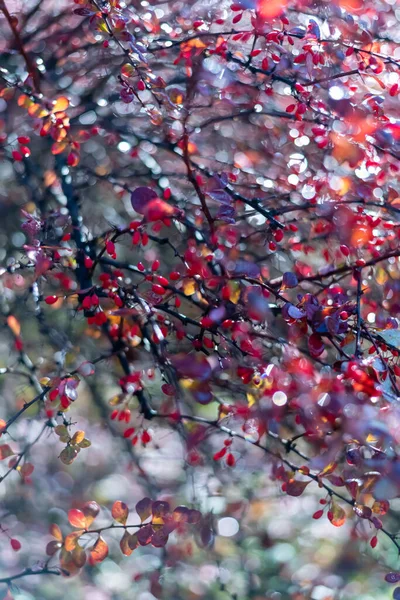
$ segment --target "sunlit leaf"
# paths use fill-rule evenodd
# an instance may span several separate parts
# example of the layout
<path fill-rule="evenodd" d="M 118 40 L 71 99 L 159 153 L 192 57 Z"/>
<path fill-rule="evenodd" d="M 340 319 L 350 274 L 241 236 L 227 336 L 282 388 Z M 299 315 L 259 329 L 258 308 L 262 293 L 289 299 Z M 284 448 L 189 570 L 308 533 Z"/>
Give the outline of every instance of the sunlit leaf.
<path fill-rule="evenodd" d="M 112 517 L 118 522 L 122 524 L 125 524 L 127 520 L 129 513 L 129 509 L 127 505 L 123 502 L 121 501 L 117 501 L 113 504 L 112 509 Z"/>
<path fill-rule="evenodd" d="M 183 281 L 182 288 L 183 291 L 186 296 L 190 296 L 194 294 L 197 290 L 197 285 L 195 280 L 193 279 L 186 279 Z"/>
<path fill-rule="evenodd" d="M 7 324 L 14 336 L 18 337 L 19 336 L 21 331 L 21 327 L 19 321 L 12 315 L 11 315 L 7 317 Z"/>
<path fill-rule="evenodd" d="M 288 0 L 258 0 L 257 5 L 257 9 L 262 17 L 265 21 L 269 21 L 275 18 L 281 14 L 285 8 Z"/>
<path fill-rule="evenodd" d="M 75 548 L 78 541 L 83 532 L 82 533 L 82 530 L 77 532 L 73 532 L 67 535 L 64 541 L 64 548 L 69 552 L 71 552 Z"/>
<path fill-rule="evenodd" d="M 60 554 L 60 565 L 66 576 L 72 576 L 78 573 L 80 569 L 75 563 L 73 559 L 72 553 L 68 551 L 64 548 L 62 548 Z"/>
<path fill-rule="evenodd" d="M 52 535 L 58 541 L 62 542 L 63 538 L 63 536 L 60 527 L 56 524 L 51 524 L 49 530 L 50 535 Z"/>
<path fill-rule="evenodd" d="M 104 539 L 100 535 L 92 549 L 91 547 L 90 553 L 91 559 L 95 562 L 102 562 L 108 555 L 108 546 Z"/>
<path fill-rule="evenodd" d="M 129 556 L 132 554 L 133 550 L 130 545 L 131 539 L 133 536 L 127 531 L 125 531 L 120 541 L 120 548 L 122 552 L 125 556 Z"/>
<path fill-rule="evenodd" d="M 375 501 L 372 507 L 372 512 L 379 515 L 385 515 L 388 511 L 390 507 L 390 505 L 389 501 L 385 500 L 380 500 L 382 501 Z"/>
<path fill-rule="evenodd" d="M 85 432 L 81 430 L 79 430 L 74 433 L 74 434 L 71 441 L 74 444 L 80 444 L 83 440 L 85 437 Z"/>
<path fill-rule="evenodd" d="M 82 509 L 82 512 L 84 516 L 85 520 L 85 528 L 89 528 L 100 511 L 100 506 L 94 501 L 90 501 L 86 503 L 85 503 Z"/>
<path fill-rule="evenodd" d="M 129 63 L 125 63 L 121 68 L 121 74 L 125 77 L 131 77 L 134 73 L 134 67 Z"/>
<path fill-rule="evenodd" d="M 69 107 L 69 100 L 64 96 L 62 96 L 57 99 L 53 105 L 52 110 L 53 113 L 64 111 Z"/>
<path fill-rule="evenodd" d="M 85 565 L 87 557 L 85 551 L 78 543 L 72 551 L 72 559 L 75 564 L 78 568 L 82 568 Z"/>
<path fill-rule="evenodd" d="M 332 500 L 330 511 L 328 513 L 328 517 L 331 522 L 335 527 L 339 527 L 343 525 L 344 524 L 346 519 L 346 515 L 344 510 L 339 504 Z"/>
<path fill-rule="evenodd" d="M 81 510 L 77 509 L 71 509 L 68 513 L 68 519 L 71 525 L 74 527 L 81 529 L 85 529 L 86 527 L 86 519 L 85 515 Z"/>

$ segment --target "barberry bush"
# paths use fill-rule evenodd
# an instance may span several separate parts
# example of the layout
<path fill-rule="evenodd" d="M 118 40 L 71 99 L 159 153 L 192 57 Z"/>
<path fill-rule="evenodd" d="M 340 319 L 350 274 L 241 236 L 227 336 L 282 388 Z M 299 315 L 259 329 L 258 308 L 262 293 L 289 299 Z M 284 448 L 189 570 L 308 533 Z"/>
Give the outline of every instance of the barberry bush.
<path fill-rule="evenodd" d="M 0 342 L 0 597 L 10 599 L 128 599 L 355 599 L 400 598 L 400 457 L 400 218 L 400 9 L 396 0 L 209 0 L 0 0 L 0 262 L 2 336 Z"/>

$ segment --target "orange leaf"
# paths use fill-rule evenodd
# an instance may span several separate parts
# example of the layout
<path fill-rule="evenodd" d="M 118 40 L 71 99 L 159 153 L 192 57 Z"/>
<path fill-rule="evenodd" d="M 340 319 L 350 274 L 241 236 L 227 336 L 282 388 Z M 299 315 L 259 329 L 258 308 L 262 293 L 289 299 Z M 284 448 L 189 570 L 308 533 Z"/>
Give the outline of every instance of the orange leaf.
<path fill-rule="evenodd" d="M 127 505 L 123 502 L 119 501 L 117 501 L 113 504 L 112 511 L 112 517 L 118 522 L 122 524 L 125 524 L 129 514 L 129 509 Z"/>
<path fill-rule="evenodd" d="M 7 324 L 13 335 L 17 337 L 20 335 L 21 327 L 19 321 L 12 315 L 11 315 L 7 317 Z"/>
<path fill-rule="evenodd" d="M 280 15 L 285 8 L 288 0 L 260 0 L 258 3 L 258 11 L 263 19 L 270 20 Z"/>
<path fill-rule="evenodd" d="M 63 575 L 68 576 L 76 575 L 79 571 L 79 566 L 78 568 L 73 559 L 73 556 L 71 552 L 65 550 L 63 547 L 60 554 L 60 565 L 63 570 Z"/>
<path fill-rule="evenodd" d="M 122 552 L 125 556 L 129 556 L 133 553 L 133 548 L 130 546 L 133 546 L 133 538 L 135 538 L 135 535 L 131 535 L 128 531 L 125 531 L 123 536 L 120 541 L 120 548 Z"/>
<path fill-rule="evenodd" d="M 72 559 L 75 564 L 78 568 L 82 568 L 85 565 L 86 561 L 86 553 L 84 549 L 78 544 L 77 544 L 71 554 L 72 554 Z"/>
<path fill-rule="evenodd" d="M 57 142 L 56 142 L 52 145 L 51 150 L 52 154 L 55 155 L 61 154 L 68 146 L 69 142 L 64 140 L 65 141 Z"/>
<path fill-rule="evenodd" d="M 43 108 L 40 104 L 39 104 L 34 103 L 29 106 L 28 110 L 28 114 L 33 117 L 38 118 L 43 118 L 47 116 L 49 114 L 47 110 Z"/>
<path fill-rule="evenodd" d="M 108 546 L 104 539 L 100 536 L 97 540 L 95 544 L 92 548 L 90 552 L 91 559 L 95 562 L 102 562 L 108 555 Z"/>
<path fill-rule="evenodd" d="M 50 527 L 49 532 L 56 540 L 62 542 L 63 540 L 63 536 L 60 527 L 56 524 L 51 524 Z"/>
<path fill-rule="evenodd" d="M 69 552 L 70 552 L 75 549 L 76 546 L 81 535 L 82 535 L 83 531 L 82 530 L 77 532 L 73 532 L 66 536 L 64 543 L 64 548 Z"/>
<path fill-rule="evenodd" d="M 84 514 L 85 520 L 85 528 L 88 529 L 100 511 L 100 508 L 98 504 L 94 501 L 90 501 L 86 503 L 85 504 L 82 509 L 82 513 Z"/>
<path fill-rule="evenodd" d="M 83 441 L 83 440 L 85 437 L 85 433 L 83 430 L 79 430 L 74 433 L 74 434 L 71 441 L 74 444 L 78 444 Z"/>
<path fill-rule="evenodd" d="M 338 504 L 333 501 L 332 500 L 331 508 L 328 514 L 328 517 L 331 522 L 335 527 L 339 527 L 343 525 L 344 524 L 346 519 L 346 515 L 344 509 Z"/>
<path fill-rule="evenodd" d="M 319 477 L 328 475 L 334 472 L 337 466 L 337 463 L 333 462 L 331 462 L 323 468 L 323 469 L 318 475 Z"/>
<path fill-rule="evenodd" d="M 69 106 L 69 100 L 64 96 L 60 96 L 55 102 L 52 108 L 52 112 L 54 113 L 62 111 L 65 111 Z"/>

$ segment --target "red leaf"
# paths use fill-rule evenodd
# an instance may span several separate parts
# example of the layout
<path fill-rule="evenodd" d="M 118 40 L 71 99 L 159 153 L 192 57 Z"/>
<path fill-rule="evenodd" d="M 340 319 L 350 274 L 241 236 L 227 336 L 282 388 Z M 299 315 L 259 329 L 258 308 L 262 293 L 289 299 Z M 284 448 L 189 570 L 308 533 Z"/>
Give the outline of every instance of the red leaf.
<path fill-rule="evenodd" d="M 8 444 L 5 444 L 0 446 L 0 460 L 3 460 L 9 457 L 14 455 L 14 453 Z"/>
<path fill-rule="evenodd" d="M 309 481 L 299 481 L 292 479 L 287 482 L 286 486 L 286 490 L 285 490 L 288 495 L 297 497 L 301 495 L 309 484 L 311 482 Z"/>
<path fill-rule="evenodd" d="M 149 544 L 151 541 L 154 531 L 151 525 L 149 524 L 143 527 L 138 531 L 137 536 L 138 541 L 141 546 L 145 546 Z"/>
<path fill-rule="evenodd" d="M 81 529 L 85 529 L 86 527 L 86 519 L 85 515 L 81 510 L 77 509 L 71 509 L 68 513 L 68 519 L 71 525 L 74 527 Z"/>

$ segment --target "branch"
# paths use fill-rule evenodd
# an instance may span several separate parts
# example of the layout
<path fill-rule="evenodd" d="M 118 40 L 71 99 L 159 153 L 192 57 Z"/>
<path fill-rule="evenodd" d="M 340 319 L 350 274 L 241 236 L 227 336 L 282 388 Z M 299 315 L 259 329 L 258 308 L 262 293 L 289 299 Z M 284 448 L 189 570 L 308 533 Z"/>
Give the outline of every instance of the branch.
<path fill-rule="evenodd" d="M 24 59 L 27 67 L 28 72 L 32 77 L 34 85 L 36 92 L 40 93 L 40 73 L 26 51 L 19 32 L 17 28 L 17 20 L 10 14 L 6 5 L 5 0 L 0 0 L 0 9 L 3 13 L 7 21 L 12 32 L 18 49 L 20 53 Z"/>

